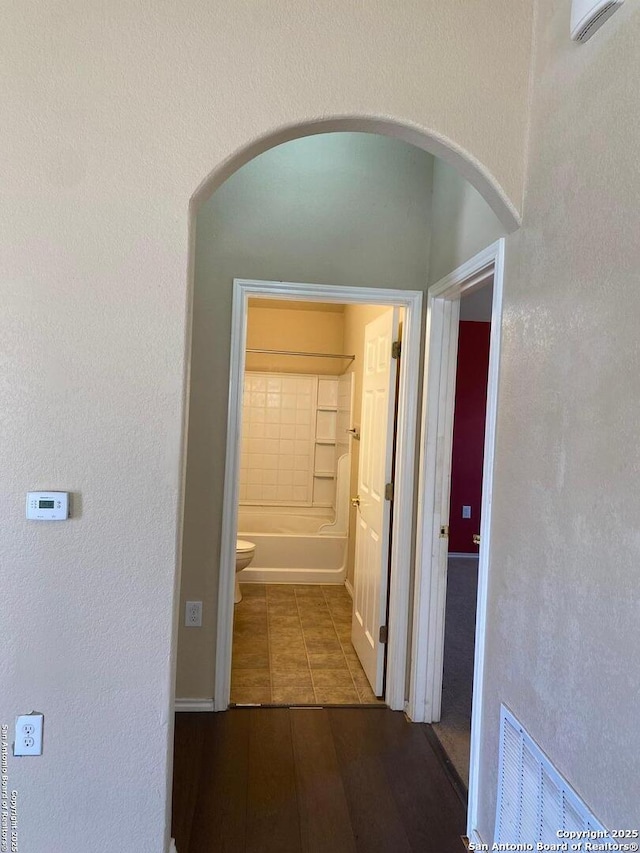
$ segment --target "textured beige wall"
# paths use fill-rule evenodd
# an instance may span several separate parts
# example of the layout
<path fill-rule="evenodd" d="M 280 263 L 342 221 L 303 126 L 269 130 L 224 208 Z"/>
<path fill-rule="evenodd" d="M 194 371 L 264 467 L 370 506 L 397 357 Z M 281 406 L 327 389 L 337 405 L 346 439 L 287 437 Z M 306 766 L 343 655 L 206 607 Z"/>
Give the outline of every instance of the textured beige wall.
<path fill-rule="evenodd" d="M 2 139 L 0 233 L 2 375 L 0 379 L 1 469 L 5 510 L 0 538 L 4 648 L 0 663 L 0 719 L 10 724 L 16 713 L 36 707 L 47 715 L 45 756 L 36 760 L 8 762 L 11 782 L 20 792 L 21 847 L 26 851 L 161 853 L 165 838 L 173 673 L 181 480 L 181 446 L 189 272 L 189 200 L 208 174 L 221 179 L 228 159 L 280 129 L 330 117 L 386 117 L 389 130 L 399 124 L 449 140 L 480 164 L 518 209 L 522 199 L 531 0 L 493 0 L 484 4 L 423 2 L 350 4 L 335 1 L 259 3 L 255 0 L 145 4 L 123 0 L 100 3 L 44 1 L 4 4 L 0 43 Z M 76 518 L 58 525 L 27 524 L 23 517 L 25 491 L 42 486 L 76 491 Z M 216 427 L 224 428 L 229 329 L 220 338 L 216 374 L 208 378 L 220 401 Z M 218 294 L 215 307 L 229 313 L 229 294 Z"/>
<path fill-rule="evenodd" d="M 640 89 L 640 15 L 636 4 L 627 4 L 583 47 L 569 42 L 570 0 L 540 0 L 529 175 L 523 229 L 508 240 L 495 482 L 487 650 L 486 714 L 481 767 L 481 828 L 485 839 L 491 838 L 495 813 L 499 701 L 508 705 L 601 821 L 610 828 L 640 826 L 638 779 L 640 748 L 637 702 L 640 691 L 640 584 L 638 409 L 640 398 L 640 350 L 638 346 L 640 235 L 640 129 L 637 94 Z"/>
<path fill-rule="evenodd" d="M 250 306 L 247 321 L 247 348 L 323 353 L 344 354 L 344 306 L 336 306 L 336 311 L 300 310 L 283 307 L 272 308 Z M 246 369 L 306 374 L 338 375 L 344 371 L 347 360 L 256 354 L 246 353 Z"/>
<path fill-rule="evenodd" d="M 437 157 L 434 162 L 432 234 L 429 270 L 430 283 L 436 282 L 505 234 L 505 228 L 478 191 L 453 168 Z"/>
<path fill-rule="evenodd" d="M 397 140 L 369 134 L 342 133 L 304 138 L 268 151 L 235 173 L 201 208 L 197 221 L 190 414 L 181 600 L 203 600 L 203 629 L 181 629 L 179 638 L 177 696 L 210 698 L 213 693 L 217 591 L 222 508 L 232 282 L 234 277 L 412 289 L 423 289 L 427 280 L 433 156 Z"/>

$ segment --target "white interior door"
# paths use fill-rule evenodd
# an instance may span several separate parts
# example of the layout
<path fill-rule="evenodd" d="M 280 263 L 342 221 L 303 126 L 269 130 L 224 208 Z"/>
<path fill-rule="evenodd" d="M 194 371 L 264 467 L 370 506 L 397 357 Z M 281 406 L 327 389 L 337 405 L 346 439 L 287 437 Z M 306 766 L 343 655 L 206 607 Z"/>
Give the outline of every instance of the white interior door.
<path fill-rule="evenodd" d="M 387 601 L 390 518 L 390 502 L 385 500 L 385 484 L 391 480 L 392 466 L 395 395 L 396 360 L 392 358 L 392 344 L 398 328 L 398 308 L 391 308 L 365 327 L 360 435 L 358 489 L 359 503 L 357 515 L 354 581 L 354 603 L 352 625 L 352 642 L 375 694 L 382 696 L 384 669 L 384 646 L 379 637 L 381 626 L 385 625 Z"/>

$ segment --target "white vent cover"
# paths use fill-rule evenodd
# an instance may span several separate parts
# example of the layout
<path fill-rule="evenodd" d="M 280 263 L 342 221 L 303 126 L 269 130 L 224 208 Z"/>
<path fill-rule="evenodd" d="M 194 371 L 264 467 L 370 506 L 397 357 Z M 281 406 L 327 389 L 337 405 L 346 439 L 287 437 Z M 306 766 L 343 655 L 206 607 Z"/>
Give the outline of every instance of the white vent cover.
<path fill-rule="evenodd" d="M 580 42 L 586 42 L 613 13 L 621 6 L 624 0 L 573 0 L 571 14 L 571 36 L 573 40 Z"/>
<path fill-rule="evenodd" d="M 564 840 L 558 836 L 558 830 L 577 831 L 589 830 L 599 833 L 601 838 L 610 840 L 606 830 L 589 811 L 508 709 L 502 704 L 497 810 L 496 815 L 495 842 L 506 844 L 557 844 Z"/>

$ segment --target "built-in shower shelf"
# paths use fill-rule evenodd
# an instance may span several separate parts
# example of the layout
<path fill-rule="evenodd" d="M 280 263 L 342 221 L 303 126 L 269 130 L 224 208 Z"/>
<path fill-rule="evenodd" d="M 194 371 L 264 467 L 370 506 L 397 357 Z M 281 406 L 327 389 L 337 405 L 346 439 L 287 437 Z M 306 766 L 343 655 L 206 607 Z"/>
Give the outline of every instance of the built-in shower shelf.
<path fill-rule="evenodd" d="M 315 439 L 315 444 L 324 445 L 335 445 L 336 443 L 335 439 L 325 438 L 319 438 Z"/>
<path fill-rule="evenodd" d="M 336 412 L 338 411 L 337 406 L 326 406 L 318 405 L 317 408 L 318 411 L 332 412 Z"/>
<path fill-rule="evenodd" d="M 313 477 L 321 479 L 335 479 L 335 473 L 330 471 L 315 471 Z"/>

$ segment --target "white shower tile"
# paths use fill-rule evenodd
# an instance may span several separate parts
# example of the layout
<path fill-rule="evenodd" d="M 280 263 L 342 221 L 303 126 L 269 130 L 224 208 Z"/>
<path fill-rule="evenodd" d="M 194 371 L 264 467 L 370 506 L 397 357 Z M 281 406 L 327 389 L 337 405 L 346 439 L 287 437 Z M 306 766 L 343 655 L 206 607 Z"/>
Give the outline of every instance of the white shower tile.
<path fill-rule="evenodd" d="M 263 438 L 265 433 L 265 427 L 264 423 L 249 423 L 249 436 L 252 438 Z"/>
<path fill-rule="evenodd" d="M 247 486 L 245 485 L 241 485 L 239 489 L 239 499 L 242 501 L 247 500 Z"/>
<path fill-rule="evenodd" d="M 298 394 L 296 398 L 296 409 L 302 409 L 311 410 L 311 399 L 310 395 L 304 394 Z"/>
<path fill-rule="evenodd" d="M 294 458 L 294 469 L 308 471 L 309 465 L 309 455 L 296 455 Z"/>
<path fill-rule="evenodd" d="M 284 424 L 296 424 L 296 414 L 303 415 L 308 413 L 301 412 L 297 413 L 295 409 L 280 409 L 281 417 L 281 422 Z"/>
<path fill-rule="evenodd" d="M 278 466 L 278 456 L 269 454 L 264 456 L 264 459 L 262 467 L 266 470 L 277 470 Z"/>
<path fill-rule="evenodd" d="M 280 455 L 279 459 L 281 464 L 279 466 L 281 470 L 293 470 L 294 466 L 294 457 L 291 453 L 291 455 Z"/>
<path fill-rule="evenodd" d="M 279 438 L 281 435 L 281 428 L 279 424 L 265 424 L 265 429 L 264 434 L 266 438 L 275 439 Z"/>
<path fill-rule="evenodd" d="M 282 408 L 287 409 L 292 409 L 296 408 L 296 394 L 282 394 Z"/>
<path fill-rule="evenodd" d="M 255 422 L 264 423 L 265 421 L 265 410 L 262 408 L 250 408 L 251 419 L 251 423 Z"/>
<path fill-rule="evenodd" d="M 266 403 L 267 408 L 280 408 L 281 404 L 281 394 L 272 392 L 267 394 Z"/>
<path fill-rule="evenodd" d="M 282 391 L 285 393 L 295 393 L 297 389 L 297 382 L 296 377 L 287 376 L 282 378 Z"/>
<path fill-rule="evenodd" d="M 259 485 L 247 485 L 246 490 L 247 500 L 261 500 L 262 498 L 263 487 Z"/>
<path fill-rule="evenodd" d="M 310 436 L 310 430 L 308 425 L 298 425 L 294 427 L 295 435 L 295 439 L 304 439 L 309 440 Z"/>
<path fill-rule="evenodd" d="M 267 392 L 278 392 L 281 390 L 282 382 L 280 377 L 269 376 L 267 379 Z"/>
<path fill-rule="evenodd" d="M 273 454 L 278 454 L 280 449 L 279 444 L 281 443 L 276 439 L 264 439 L 263 442 L 264 453 Z"/>
<path fill-rule="evenodd" d="M 282 424 L 280 427 L 280 437 L 283 439 L 292 439 L 296 437 L 297 426 L 290 424 Z"/>
<path fill-rule="evenodd" d="M 277 490 L 275 485 L 264 485 L 262 489 L 262 499 L 265 501 L 275 501 L 277 498 Z"/>
<path fill-rule="evenodd" d="M 263 481 L 263 470 L 261 469 L 255 468 L 248 471 L 248 485 L 262 485 Z"/>
<path fill-rule="evenodd" d="M 308 502 L 308 488 L 305 486 L 294 486 L 293 491 L 293 500 L 297 502 Z"/>
<path fill-rule="evenodd" d="M 275 485 L 277 482 L 277 469 L 263 470 L 263 483 L 265 486 L 270 485 Z"/>
<path fill-rule="evenodd" d="M 311 414 L 309 410 L 297 410 L 295 413 L 295 421 L 298 425 L 311 424 Z"/>
<path fill-rule="evenodd" d="M 269 424 L 280 423 L 280 409 L 267 409 L 265 412 L 263 409 L 263 419 Z"/>
<path fill-rule="evenodd" d="M 252 392 L 251 397 L 251 407 L 264 407 L 266 402 L 266 396 L 264 392 Z"/>
<path fill-rule="evenodd" d="M 309 477 L 307 471 L 300 470 L 294 472 L 293 479 L 294 485 L 299 486 L 307 486 Z"/>
<path fill-rule="evenodd" d="M 282 501 L 289 501 L 293 500 L 293 487 L 285 485 L 280 485 L 276 487 L 277 500 Z"/>
<path fill-rule="evenodd" d="M 264 466 L 264 458 L 263 454 L 250 453 L 252 454 L 248 454 L 248 469 L 263 468 Z"/>
<path fill-rule="evenodd" d="M 281 439 L 279 443 L 279 453 L 288 455 L 293 454 L 294 450 L 294 441 Z"/>
<path fill-rule="evenodd" d="M 239 478 L 239 482 L 241 486 L 247 484 L 248 480 L 248 472 L 246 468 L 241 468 L 240 471 Z"/>
<path fill-rule="evenodd" d="M 303 454 L 308 455 L 310 448 L 310 444 L 308 440 L 306 441 L 296 440 L 294 444 L 294 452 L 297 454 Z"/>
<path fill-rule="evenodd" d="M 293 485 L 293 471 L 289 470 L 284 470 L 280 469 L 278 472 L 278 485 Z"/>
<path fill-rule="evenodd" d="M 254 387 L 256 391 L 262 392 L 266 391 L 267 383 L 266 377 L 258 375 L 254 375 Z"/>

